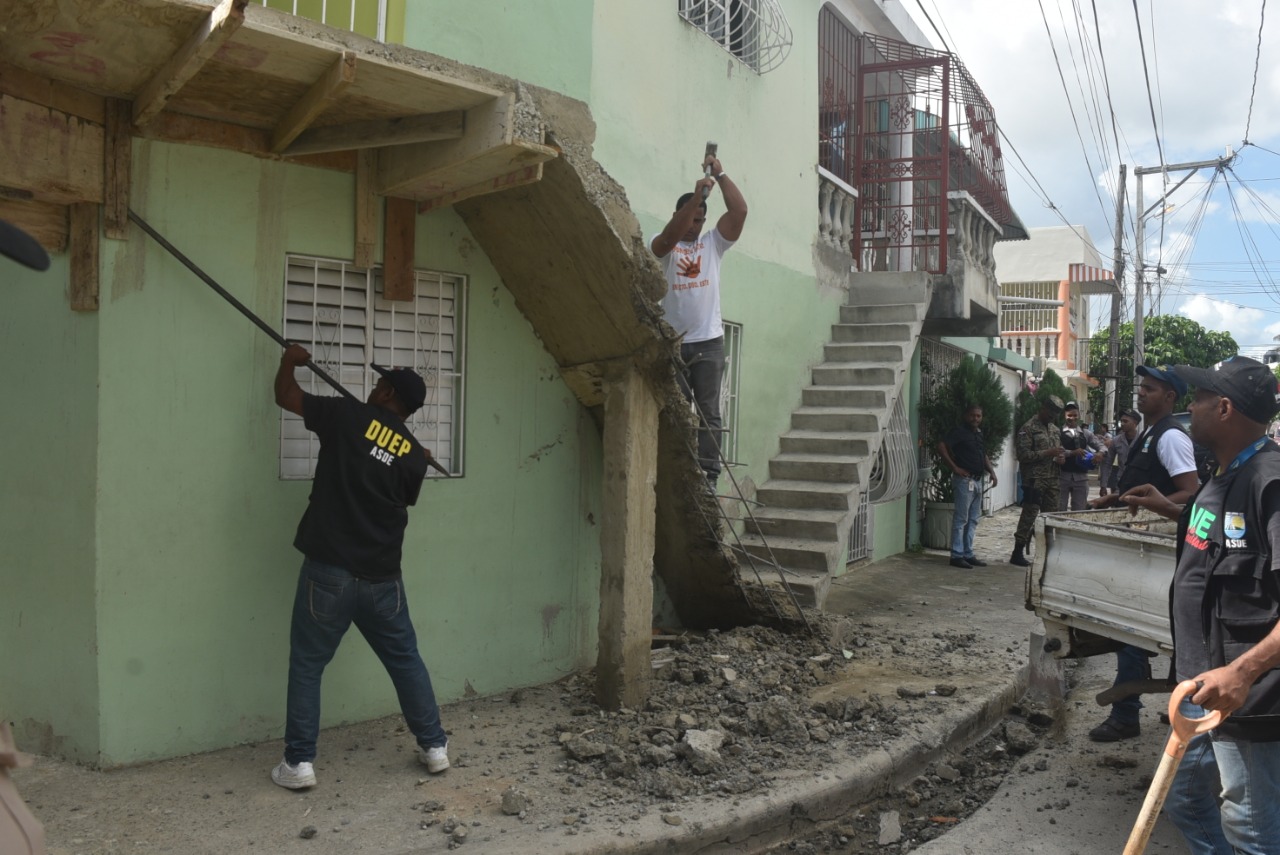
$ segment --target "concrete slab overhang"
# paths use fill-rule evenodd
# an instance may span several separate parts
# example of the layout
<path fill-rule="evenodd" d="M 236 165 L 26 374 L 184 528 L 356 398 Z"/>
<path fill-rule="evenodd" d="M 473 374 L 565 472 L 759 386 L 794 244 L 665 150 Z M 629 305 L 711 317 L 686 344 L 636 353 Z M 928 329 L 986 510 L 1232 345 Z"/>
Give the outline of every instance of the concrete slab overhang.
<path fill-rule="evenodd" d="M 753 610 L 737 580 L 736 564 L 720 539 L 720 526 L 689 444 L 692 418 L 673 375 L 676 342 L 657 305 L 667 285 L 621 189 L 591 155 L 595 129 L 587 104 L 501 76 L 398 45 L 383 44 L 239 0 L 203 3 L 192 0 L 18 0 L 19 8 L 0 25 L 0 150 L 14 153 L 0 160 L 0 216 L 28 229 L 52 250 L 66 248 L 68 208 L 104 205 L 104 228 L 110 236 L 111 211 L 122 215 L 129 175 L 113 184 L 110 163 L 127 164 L 130 137 L 210 146 L 357 174 L 357 203 L 365 192 L 417 200 L 419 211 L 452 205 L 495 267 L 583 406 L 598 408 L 610 376 L 627 366 L 646 377 L 659 404 L 655 564 L 686 626 L 732 626 L 753 621 Z M 96 210 L 84 232 L 97 240 Z"/>
<path fill-rule="evenodd" d="M 0 158 L 0 183 L 9 199 L 61 204 L 104 201 L 101 138 L 114 101 L 124 102 L 123 120 L 133 136 L 211 146 L 354 172 L 357 151 L 377 151 L 369 183 L 374 194 L 417 200 L 426 208 L 540 179 L 542 163 L 557 156 L 557 149 L 543 144 L 542 129 L 520 109 L 514 86 L 496 87 L 464 77 L 460 66 L 401 46 L 387 45 L 241 0 L 204 3 L 193 0 L 99 0 L 90 4 L 57 0 L 18 0 L 0 28 L 0 118 L 0 144 L 16 156 Z M 57 140 L 60 162 L 30 155 L 37 145 Z"/>

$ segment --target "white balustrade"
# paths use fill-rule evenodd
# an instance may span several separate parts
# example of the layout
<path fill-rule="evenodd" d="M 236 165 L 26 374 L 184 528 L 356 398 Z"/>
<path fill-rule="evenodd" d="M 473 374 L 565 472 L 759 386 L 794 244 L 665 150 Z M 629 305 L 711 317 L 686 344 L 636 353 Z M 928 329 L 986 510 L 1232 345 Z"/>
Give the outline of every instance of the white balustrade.
<path fill-rule="evenodd" d="M 819 238 L 824 244 L 846 253 L 852 253 L 853 223 L 858 194 L 857 190 L 820 165 L 817 169 L 819 176 Z"/>

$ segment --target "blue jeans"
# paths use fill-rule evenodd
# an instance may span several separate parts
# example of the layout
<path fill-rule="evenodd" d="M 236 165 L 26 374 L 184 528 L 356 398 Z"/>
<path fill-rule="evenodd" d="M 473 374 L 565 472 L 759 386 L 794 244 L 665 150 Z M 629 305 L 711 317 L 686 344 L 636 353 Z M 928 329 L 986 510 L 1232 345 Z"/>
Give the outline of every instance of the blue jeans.
<path fill-rule="evenodd" d="M 952 482 L 955 506 L 953 517 L 951 545 L 951 558 L 974 558 L 973 544 L 982 506 L 982 483 L 980 479 L 952 475 Z"/>
<path fill-rule="evenodd" d="M 1117 667 L 1114 685 L 1151 678 L 1150 654 L 1143 649 L 1130 645 L 1125 645 L 1116 651 Z M 1140 711 L 1143 707 L 1139 695 L 1134 694 L 1123 698 L 1112 705 L 1110 717 L 1123 724 L 1139 724 Z"/>
<path fill-rule="evenodd" d="M 698 463 L 713 483 L 721 472 L 720 449 L 722 418 L 720 407 L 721 384 L 726 362 L 723 336 L 711 340 L 681 344 L 681 358 L 685 368 L 676 375 L 685 398 L 695 404 L 699 418 L 698 443 Z"/>
<path fill-rule="evenodd" d="M 1179 767 L 1165 803 L 1165 813 L 1183 834 L 1193 855 L 1277 855 L 1280 851 L 1280 742 L 1248 742 L 1212 732 L 1193 737 Z M 1180 707 L 1181 714 L 1190 718 L 1204 717 L 1205 710 L 1185 700 Z"/>
<path fill-rule="evenodd" d="M 428 672 L 421 658 L 400 579 L 376 582 L 357 578 L 343 568 L 305 559 L 302 565 L 292 615 L 284 759 L 293 764 L 315 759 L 320 720 L 321 677 L 353 621 L 391 676 L 406 723 L 422 748 L 445 745 L 446 739 Z"/>

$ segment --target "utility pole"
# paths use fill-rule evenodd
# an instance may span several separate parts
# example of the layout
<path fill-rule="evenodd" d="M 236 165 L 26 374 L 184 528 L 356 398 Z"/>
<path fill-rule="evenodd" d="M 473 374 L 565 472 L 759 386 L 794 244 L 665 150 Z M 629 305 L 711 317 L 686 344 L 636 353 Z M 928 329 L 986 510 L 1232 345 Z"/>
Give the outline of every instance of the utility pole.
<path fill-rule="evenodd" d="M 1169 196 L 1203 168 L 1225 169 L 1231 165 L 1236 156 L 1228 145 L 1225 157 L 1209 160 L 1151 167 L 1135 167 L 1137 220 L 1135 226 L 1136 235 L 1135 258 L 1135 272 L 1134 369 L 1144 364 L 1144 280 L 1145 266 L 1143 260 L 1144 223 L 1147 216 L 1158 207 L 1166 204 Z M 1148 174 L 1164 174 L 1184 171 L 1189 173 L 1163 195 L 1148 209 L 1143 209 L 1143 177 Z M 1137 407 L 1137 386 L 1135 373 L 1131 405 Z"/>
<path fill-rule="evenodd" d="M 1122 252 L 1123 220 L 1127 164 L 1121 164 L 1116 202 L 1116 214 L 1113 255 L 1113 272 L 1116 288 L 1111 299 L 1111 308 L 1108 369 L 1104 395 L 1104 422 L 1110 425 L 1114 425 L 1116 415 L 1119 338 L 1124 261 Z"/>

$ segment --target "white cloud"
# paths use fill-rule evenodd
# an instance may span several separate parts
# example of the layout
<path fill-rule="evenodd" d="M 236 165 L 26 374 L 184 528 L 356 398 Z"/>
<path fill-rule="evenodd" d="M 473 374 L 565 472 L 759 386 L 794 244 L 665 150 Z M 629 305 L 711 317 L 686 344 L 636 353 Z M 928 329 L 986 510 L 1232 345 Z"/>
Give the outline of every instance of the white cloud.
<path fill-rule="evenodd" d="M 1177 312 L 1196 321 L 1207 329 L 1229 332 L 1237 342 L 1256 342 L 1261 334 L 1259 329 L 1267 315 L 1258 309 L 1244 307 L 1214 299 L 1203 293 L 1198 293 L 1193 295 L 1178 307 Z M 1280 324 L 1272 325 L 1280 328 Z"/>

